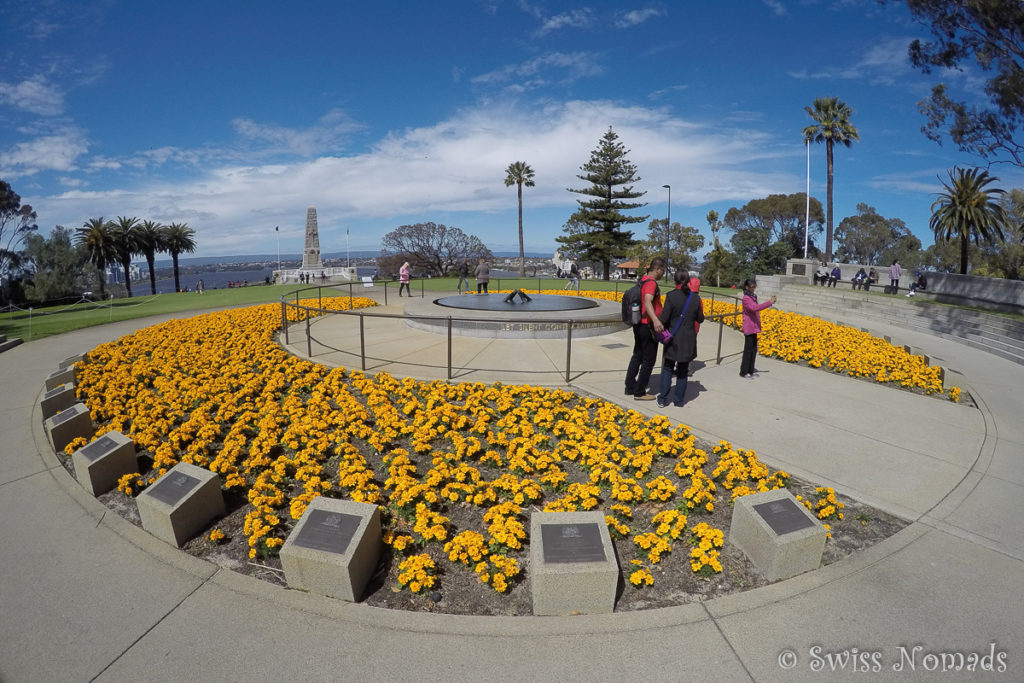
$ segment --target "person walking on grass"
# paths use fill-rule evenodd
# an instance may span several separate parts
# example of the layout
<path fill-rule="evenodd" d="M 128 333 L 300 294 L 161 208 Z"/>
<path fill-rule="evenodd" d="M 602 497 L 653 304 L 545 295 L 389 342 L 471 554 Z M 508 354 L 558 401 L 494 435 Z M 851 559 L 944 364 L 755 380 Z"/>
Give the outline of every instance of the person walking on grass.
<path fill-rule="evenodd" d="M 663 331 L 664 327 L 659 318 L 662 308 L 662 301 L 657 281 L 664 275 L 666 263 L 663 258 L 657 257 L 652 260 L 646 273 L 641 279 L 641 319 L 639 323 L 632 326 L 634 341 L 633 351 L 627 370 L 625 380 L 625 395 L 633 395 L 635 400 L 654 400 L 656 396 L 646 392 L 657 354 L 658 343 L 654 335 Z"/>
<path fill-rule="evenodd" d="M 400 284 L 399 295 L 401 298 L 403 289 L 411 299 L 410 278 L 411 280 L 410 266 L 409 261 L 404 262 L 399 271 L 399 278 Z"/>
<path fill-rule="evenodd" d="M 467 259 L 463 259 L 462 263 L 458 267 L 457 273 L 458 273 L 459 280 L 457 288 L 459 294 L 462 294 L 463 290 L 463 284 L 465 284 L 466 291 L 468 291 L 469 285 L 468 277 L 469 273 L 469 265 Z"/>
<path fill-rule="evenodd" d="M 667 294 L 660 318 L 665 330 L 671 333 L 671 339 L 664 345 L 659 394 L 657 398 L 658 406 L 664 408 L 668 406 L 673 373 L 677 379 L 672 404 L 677 407 L 683 407 L 690 363 L 696 357 L 697 327 L 704 319 L 701 297 L 690 288 L 690 279 L 687 271 L 678 270 L 674 277 L 677 288 Z"/>
<path fill-rule="evenodd" d="M 744 335 L 744 347 L 739 374 L 742 378 L 753 379 L 759 376 L 758 372 L 755 367 L 755 359 L 758 353 L 758 335 L 761 331 L 760 312 L 776 303 L 777 299 L 773 294 L 769 302 L 759 303 L 755 292 L 756 282 L 752 279 L 745 279 L 743 286 L 744 293 L 742 301 L 742 331 Z"/>

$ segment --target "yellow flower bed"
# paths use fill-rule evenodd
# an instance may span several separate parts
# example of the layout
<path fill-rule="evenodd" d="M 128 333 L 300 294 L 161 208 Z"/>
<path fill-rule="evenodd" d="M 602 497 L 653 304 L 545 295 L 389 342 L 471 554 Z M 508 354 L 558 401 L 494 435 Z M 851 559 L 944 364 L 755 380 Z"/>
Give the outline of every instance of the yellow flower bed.
<path fill-rule="evenodd" d="M 289 355 L 274 340 L 280 326 L 280 306 L 266 305 L 168 321 L 95 348 L 78 367 L 78 395 L 88 405 L 99 435 L 120 430 L 154 458 L 153 473 L 123 476 L 119 489 L 134 496 L 179 462 L 189 462 L 220 474 L 226 489 L 238 488 L 248 499 L 243 529 L 251 558 L 275 553 L 311 501 L 320 494 L 379 505 L 383 514 L 385 543 L 400 557 L 398 583 L 416 593 L 433 586 L 438 563 L 474 572 L 482 583 L 503 594 L 519 576 L 528 538 L 526 521 L 530 508 L 552 511 L 603 510 L 612 535 L 628 540 L 634 557 L 660 564 L 681 537 L 695 545 L 686 560 L 697 574 L 720 572 L 721 531 L 697 519 L 741 495 L 786 486 L 789 475 L 769 472 L 752 451 L 735 450 L 725 441 L 714 448 L 713 470 L 687 426 L 565 391 L 540 387 L 426 382 L 324 367 Z M 649 585 L 655 578 L 640 559 L 630 584 Z M 766 315 L 765 341 L 796 325 L 766 324 L 774 316 Z M 349 298 L 324 299 L 324 307 L 346 311 Z M 618 301 L 620 293 L 583 292 L 587 295 Z M 370 299 L 354 298 L 354 309 L 376 305 Z"/>
<path fill-rule="evenodd" d="M 870 378 L 882 383 L 893 383 L 905 387 L 923 390 L 926 394 L 943 393 L 943 386 L 940 367 L 926 365 L 925 359 L 863 331 L 804 315 L 770 308 L 761 312 L 762 332 L 759 336 L 759 353 L 791 362 L 805 361 L 812 367 L 824 367 L 850 376 Z M 705 315 L 733 313 L 741 308 L 731 302 L 704 300 Z M 740 329 L 741 316 L 725 317 L 726 324 Z M 959 401 L 961 390 L 957 387 L 951 387 L 947 395 L 954 402 Z"/>

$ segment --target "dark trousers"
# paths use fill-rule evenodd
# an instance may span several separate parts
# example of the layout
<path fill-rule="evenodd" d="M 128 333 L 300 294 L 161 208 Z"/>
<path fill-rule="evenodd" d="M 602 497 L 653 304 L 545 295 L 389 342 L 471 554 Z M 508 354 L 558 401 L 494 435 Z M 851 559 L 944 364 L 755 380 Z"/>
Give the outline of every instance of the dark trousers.
<path fill-rule="evenodd" d="M 400 283 L 399 295 L 401 298 L 403 290 L 411 297 L 411 291 L 409 283 Z"/>
<path fill-rule="evenodd" d="M 664 360 L 661 371 L 659 399 L 661 403 L 667 403 L 673 375 L 675 375 L 676 382 L 673 399 L 674 406 L 682 407 L 684 400 L 688 379 L 688 370 L 689 362 L 680 362 L 668 360 Z"/>
<path fill-rule="evenodd" d="M 482 292 L 484 293 L 488 293 L 488 282 L 477 282 L 477 292 L 478 294 Z"/>
<path fill-rule="evenodd" d="M 744 347 L 740 369 L 740 375 L 743 376 L 753 373 L 755 369 L 755 360 L 758 350 L 758 345 L 757 334 L 746 334 L 744 340 Z"/>
<path fill-rule="evenodd" d="M 625 381 L 625 391 L 636 396 L 642 396 L 646 394 L 658 350 L 658 343 L 655 339 L 648 325 L 642 323 L 633 326 L 634 344 L 633 352 L 628 366 Z"/>

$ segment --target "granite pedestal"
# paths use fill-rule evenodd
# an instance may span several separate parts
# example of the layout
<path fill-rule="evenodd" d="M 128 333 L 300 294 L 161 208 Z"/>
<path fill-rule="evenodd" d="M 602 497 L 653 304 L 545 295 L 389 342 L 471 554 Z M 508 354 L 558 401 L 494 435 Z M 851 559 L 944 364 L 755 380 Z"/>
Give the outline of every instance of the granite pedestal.
<path fill-rule="evenodd" d="M 535 512 L 531 515 L 530 560 L 533 613 L 539 615 L 603 614 L 613 612 L 620 571 L 603 512 L 589 512 Z"/>
<path fill-rule="evenodd" d="M 179 463 L 137 497 L 137 504 L 144 529 L 155 536 L 173 545 L 181 546 L 214 519 L 224 514 L 225 508 L 219 475 L 188 463 Z"/>
<path fill-rule="evenodd" d="M 77 400 L 74 384 L 68 383 L 53 388 L 46 391 L 40 402 L 40 407 L 43 419 L 47 419 L 66 409 L 71 407 Z"/>
<path fill-rule="evenodd" d="M 46 390 L 50 390 L 67 383 L 76 384 L 76 369 L 72 366 L 56 370 L 45 378 L 44 385 Z"/>
<path fill-rule="evenodd" d="M 73 440 L 80 437 L 88 439 L 92 437 L 95 431 L 89 410 L 85 404 L 79 402 L 45 420 L 44 429 L 51 446 L 55 452 L 60 452 Z"/>
<path fill-rule="evenodd" d="M 360 599 L 367 583 L 376 569 L 382 542 L 379 510 L 376 505 L 321 497 L 312 500 L 280 550 L 280 558 L 289 587 L 354 602 Z"/>
<path fill-rule="evenodd" d="M 114 488 L 122 475 L 130 473 L 138 473 L 138 464 L 134 442 L 119 432 L 111 431 L 72 453 L 72 461 L 77 479 L 82 486 L 94 496 L 98 496 Z"/>
<path fill-rule="evenodd" d="M 784 579 L 819 567 L 827 535 L 822 523 L 784 488 L 740 497 L 735 500 L 729 538 L 729 542 L 744 552 L 769 581 Z"/>

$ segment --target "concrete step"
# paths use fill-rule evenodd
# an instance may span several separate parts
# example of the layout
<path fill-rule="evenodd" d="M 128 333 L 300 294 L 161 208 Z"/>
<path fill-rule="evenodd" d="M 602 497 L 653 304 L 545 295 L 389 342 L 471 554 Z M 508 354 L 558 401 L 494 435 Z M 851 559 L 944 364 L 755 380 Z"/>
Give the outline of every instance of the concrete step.
<path fill-rule="evenodd" d="M 21 344 L 23 339 L 17 338 L 7 339 L 6 335 L 3 335 L 3 341 L 0 341 L 0 352 L 4 352 Z"/>

